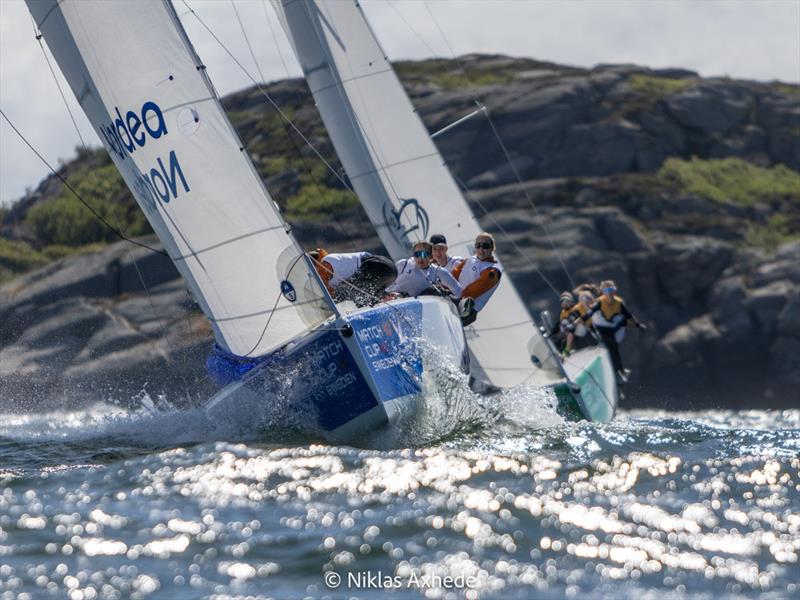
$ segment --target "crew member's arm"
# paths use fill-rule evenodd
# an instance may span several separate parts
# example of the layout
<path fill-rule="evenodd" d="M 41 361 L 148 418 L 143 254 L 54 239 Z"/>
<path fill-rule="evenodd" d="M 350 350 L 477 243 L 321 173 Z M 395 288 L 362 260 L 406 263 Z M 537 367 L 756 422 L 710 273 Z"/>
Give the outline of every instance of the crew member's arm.
<path fill-rule="evenodd" d="M 624 302 L 621 305 L 621 311 L 626 320 L 632 321 L 634 325 L 644 331 L 647 330 L 647 326 L 639 321 L 630 311 L 626 306 Z"/>
<path fill-rule="evenodd" d="M 497 268 L 488 268 L 481 272 L 478 278 L 463 289 L 461 296 L 476 299 L 497 285 L 500 281 L 501 273 Z"/>
<path fill-rule="evenodd" d="M 454 278 L 454 279 L 458 280 L 462 271 L 464 265 L 466 261 L 466 259 L 462 260 L 456 264 L 451 273 Z"/>
<path fill-rule="evenodd" d="M 452 294 L 457 298 L 462 297 L 462 288 L 454 276 L 449 273 L 445 268 L 437 267 L 435 270 L 435 282 L 439 282 L 449 289 Z"/>
<path fill-rule="evenodd" d="M 317 258 L 313 259 L 314 266 L 320 278 L 327 289 L 332 295 L 333 289 L 330 283 L 330 281 L 333 275 L 333 269 L 331 265 L 324 261 L 324 257 L 328 254 L 325 250 L 320 248 L 321 249 L 317 249 Z"/>
<path fill-rule="evenodd" d="M 599 300 L 598 300 L 588 309 L 584 315 L 579 317 L 583 321 L 585 322 L 591 319 L 591 318 L 596 312 L 600 310 L 601 304 Z"/>

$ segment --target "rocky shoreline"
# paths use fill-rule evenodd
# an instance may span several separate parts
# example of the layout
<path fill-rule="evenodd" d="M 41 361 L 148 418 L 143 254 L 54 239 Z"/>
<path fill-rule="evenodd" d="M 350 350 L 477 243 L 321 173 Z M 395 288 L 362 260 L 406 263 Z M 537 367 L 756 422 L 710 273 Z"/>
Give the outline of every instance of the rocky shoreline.
<path fill-rule="evenodd" d="M 614 278 L 637 317 L 653 325 L 647 334 L 633 332 L 625 342 L 623 357 L 636 374 L 628 388 L 627 405 L 679 408 L 768 406 L 793 407 L 800 376 L 800 196 L 754 198 L 747 202 L 723 201 L 663 185 L 656 175 L 669 157 L 712 159 L 734 157 L 763 168 L 781 164 L 800 171 L 800 95 L 796 86 L 703 78 L 684 70 L 654 71 L 634 66 L 602 66 L 584 71 L 521 59 L 467 56 L 466 64 L 476 72 L 501 73 L 505 79 L 476 89 L 489 106 L 523 183 L 518 184 L 484 121 L 474 119 L 436 140 L 454 173 L 471 190 L 466 196 L 483 226 L 497 235 L 504 264 L 531 311 L 557 308 L 553 292 L 543 278 L 559 291 L 581 281 Z M 70 256 L 0 286 L 0 406 L 22 410 L 47 403 L 56 406 L 90 397 L 125 401 L 145 389 L 153 397 L 166 391 L 171 401 L 191 403 L 211 392 L 202 365 L 211 340 L 209 327 L 166 257 L 120 241 L 94 252 Z M 382 248 L 359 206 L 353 206 L 322 219 L 289 218 L 302 245 L 345 250 Z M 398 71 L 431 132 L 467 113 L 475 97 L 472 91 L 448 88 L 405 65 Z M 303 83 L 295 80 L 271 85 L 274 98 L 297 108 L 296 121 L 329 154 L 331 149 Z M 252 89 L 226 98 L 226 105 L 247 146 L 259 146 L 258 117 L 267 110 Z M 30 207 L 45 201 L 59 186 L 51 176 L 6 215 L 0 234 L 9 239 L 25 239 L 24 218 Z M 769 230 L 776 214 L 788 219 L 790 236 L 768 249 L 749 244 L 752 231 Z M 299 174 L 288 171 L 265 176 L 268 188 L 279 203 L 297 190 Z"/>

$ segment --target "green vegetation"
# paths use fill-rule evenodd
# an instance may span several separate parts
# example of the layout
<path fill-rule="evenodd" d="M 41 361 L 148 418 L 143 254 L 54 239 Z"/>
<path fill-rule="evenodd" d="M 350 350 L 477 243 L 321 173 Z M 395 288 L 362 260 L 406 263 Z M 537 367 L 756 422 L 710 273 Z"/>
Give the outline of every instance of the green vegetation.
<path fill-rule="evenodd" d="M 46 246 L 55 244 L 74 247 L 116 239 L 116 235 L 83 205 L 70 190 L 64 188 L 57 197 L 50 201 L 34 206 L 28 213 L 26 221 L 41 243 Z M 149 229 L 144 216 L 135 205 L 123 201 L 127 193 L 124 182 L 113 163 L 92 169 L 85 166 L 68 177 L 68 181 L 85 202 L 113 226 L 120 228 L 128 235 L 133 236 L 147 233 Z"/>
<path fill-rule="evenodd" d="M 494 72 L 486 71 L 466 74 L 451 72 L 432 75 L 429 79 L 431 82 L 447 90 L 487 86 L 492 85 L 509 83 L 515 77 L 513 73 L 500 71 Z"/>
<path fill-rule="evenodd" d="M 40 267 L 50 262 L 50 259 L 40 252 L 38 252 L 25 242 L 17 241 L 13 241 L 0 237 L 0 283 L 13 278 L 16 274 L 29 271 Z"/>
<path fill-rule="evenodd" d="M 761 249 L 767 252 L 774 252 L 780 245 L 791 241 L 800 240 L 800 223 L 792 220 L 789 216 L 782 214 L 777 214 L 770 217 L 766 224 L 754 224 L 749 226 L 743 240 L 744 246 Z"/>
<path fill-rule="evenodd" d="M 693 158 L 689 161 L 669 157 L 664 163 L 656 176 L 659 182 L 671 189 L 707 198 L 720 202 L 731 202 L 747 205 L 760 201 L 787 198 L 800 201 L 800 174 L 783 165 L 779 165 L 769 168 L 763 168 L 737 158 L 714 159 L 708 160 Z"/>
<path fill-rule="evenodd" d="M 657 77 L 641 74 L 634 74 L 629 77 L 627 81 L 630 87 L 635 91 L 656 100 L 660 100 L 670 95 L 681 91 L 691 84 L 693 80 L 661 77 Z"/>
<path fill-rule="evenodd" d="M 781 82 L 774 82 L 770 85 L 774 90 L 781 94 L 800 98 L 800 85 L 796 85 L 788 84 Z"/>
<path fill-rule="evenodd" d="M 288 198 L 286 202 L 286 219 L 318 220 L 328 217 L 337 211 L 344 210 L 359 203 L 354 194 L 346 190 L 333 188 L 322 185 L 306 184 L 300 188 L 298 193 Z"/>

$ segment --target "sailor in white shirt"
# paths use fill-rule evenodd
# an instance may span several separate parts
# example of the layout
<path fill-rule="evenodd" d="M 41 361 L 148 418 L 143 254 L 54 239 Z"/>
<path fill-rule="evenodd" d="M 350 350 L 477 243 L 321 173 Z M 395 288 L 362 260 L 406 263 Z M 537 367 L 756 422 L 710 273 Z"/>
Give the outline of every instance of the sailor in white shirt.
<path fill-rule="evenodd" d="M 413 244 L 413 257 L 396 262 L 398 274 L 394 283 L 386 288 L 387 293 L 400 294 L 411 296 L 417 296 L 431 288 L 443 286 L 456 298 L 461 297 L 461 287 L 457 280 L 444 268 L 437 265 L 432 265 L 432 245 L 424 240 Z"/>
<path fill-rule="evenodd" d="M 444 268 L 451 274 L 456 265 L 465 260 L 461 256 L 449 256 L 447 253 L 448 247 L 446 237 L 441 234 L 435 234 L 430 237 L 430 242 L 432 246 L 433 264 Z"/>
<path fill-rule="evenodd" d="M 346 253 L 327 253 L 323 248 L 318 248 L 309 254 L 322 281 L 335 301 L 351 300 L 359 306 L 370 305 L 384 295 L 386 286 L 395 281 L 397 273 L 395 266 L 388 258 L 366 252 Z"/>

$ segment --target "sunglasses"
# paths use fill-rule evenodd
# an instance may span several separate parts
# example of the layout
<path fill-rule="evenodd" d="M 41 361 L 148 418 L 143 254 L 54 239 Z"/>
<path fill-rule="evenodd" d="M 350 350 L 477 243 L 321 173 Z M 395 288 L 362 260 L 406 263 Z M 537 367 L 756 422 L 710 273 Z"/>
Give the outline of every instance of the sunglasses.
<path fill-rule="evenodd" d="M 415 251 L 412 255 L 416 258 L 426 258 L 432 256 L 426 251 Z"/>
<path fill-rule="evenodd" d="M 613 293 L 615 290 L 615 288 L 611 287 L 607 287 L 609 288 L 604 288 L 603 291 L 605 293 Z"/>
<path fill-rule="evenodd" d="M 478 249 L 492 249 L 494 245 L 488 242 L 479 242 L 475 244 L 475 248 Z"/>

